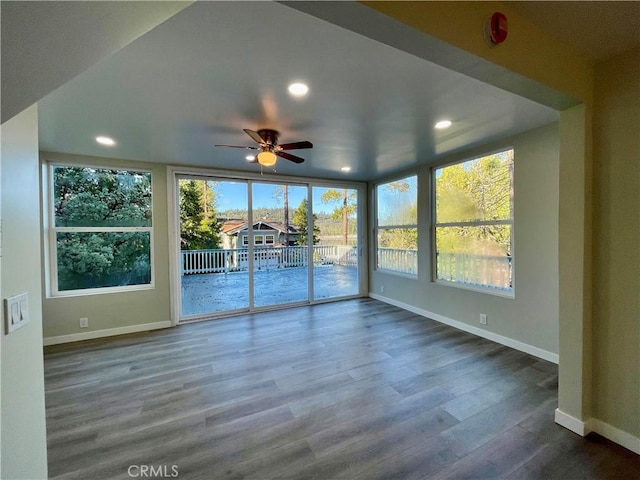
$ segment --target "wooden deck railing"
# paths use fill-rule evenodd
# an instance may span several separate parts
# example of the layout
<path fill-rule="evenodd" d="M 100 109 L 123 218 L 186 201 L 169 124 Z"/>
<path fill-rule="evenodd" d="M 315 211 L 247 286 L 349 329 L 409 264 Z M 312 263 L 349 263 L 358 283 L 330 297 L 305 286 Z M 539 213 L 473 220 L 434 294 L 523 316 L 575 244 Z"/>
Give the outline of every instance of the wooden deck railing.
<path fill-rule="evenodd" d="M 512 258 L 508 256 L 493 256 L 447 253 L 437 253 L 437 279 L 463 284 L 507 290 L 512 289 Z M 377 265 L 379 269 L 414 275 L 417 274 L 417 250 L 378 248 L 377 255 Z"/>
<path fill-rule="evenodd" d="M 463 284 L 481 286 L 505 290 L 510 290 L 512 286 L 512 258 L 508 256 L 490 256 L 444 253 L 438 253 L 437 258 L 437 279 Z M 182 275 L 199 274 L 241 272 L 248 271 L 248 248 L 238 249 L 191 250 L 181 251 L 181 260 Z M 308 246 L 293 246 L 291 247 L 259 247 L 254 249 L 254 269 L 265 270 L 281 268 L 304 267 L 308 265 Z M 379 248 L 377 254 L 378 268 L 413 275 L 417 274 L 417 250 Z M 340 245 L 313 245 L 313 261 L 315 265 L 336 265 L 357 267 L 357 247 Z"/>
<path fill-rule="evenodd" d="M 512 287 L 512 256 L 488 256 L 464 254 L 446 253 L 437 253 L 437 278 L 439 279 L 468 285 L 488 287 L 503 290 L 510 290 Z"/>
<path fill-rule="evenodd" d="M 388 248 L 378 248 L 377 255 L 377 268 L 390 271 L 412 275 L 417 275 L 417 250 L 398 249 Z"/>
<path fill-rule="evenodd" d="M 237 249 L 181 250 L 181 275 L 237 272 L 248 271 L 249 265 L 248 259 L 249 255 L 247 248 Z M 265 270 L 279 268 L 303 267 L 308 265 L 308 246 L 293 246 L 291 247 L 262 247 L 254 248 L 254 269 L 259 270 Z M 326 265 L 357 266 L 357 258 L 356 247 L 337 245 L 313 245 L 313 260 L 316 265 Z"/>

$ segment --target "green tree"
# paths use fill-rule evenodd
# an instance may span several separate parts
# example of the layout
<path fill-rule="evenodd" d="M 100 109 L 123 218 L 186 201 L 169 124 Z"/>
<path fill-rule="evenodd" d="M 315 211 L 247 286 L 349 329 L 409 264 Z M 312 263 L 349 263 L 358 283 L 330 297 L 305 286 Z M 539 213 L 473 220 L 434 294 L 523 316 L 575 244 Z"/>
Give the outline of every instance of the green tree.
<path fill-rule="evenodd" d="M 84 167 L 55 167 L 54 172 L 54 206 L 55 226 L 60 227 L 108 227 L 151 226 L 151 176 L 147 173 Z"/>
<path fill-rule="evenodd" d="M 151 177 L 150 173 L 110 169 L 60 166 L 53 169 L 54 227 L 74 227 L 76 231 L 57 231 L 56 236 L 56 251 L 58 278 L 58 289 L 62 291 L 96 287 L 141 284 L 150 282 L 150 232 L 116 231 L 123 227 L 150 227 L 152 214 L 151 195 Z M 81 231 L 88 228 L 100 228 L 111 229 L 106 231 Z"/>
<path fill-rule="evenodd" d="M 436 174 L 436 210 L 438 223 L 483 222 L 483 221 L 508 220 L 512 218 L 511 206 L 513 166 L 513 150 L 507 151 L 439 169 Z M 480 253 L 494 255 L 510 254 L 511 234 L 510 225 L 491 224 L 438 227 L 436 234 L 439 252 Z"/>
<path fill-rule="evenodd" d="M 378 220 L 380 224 L 378 242 L 378 247 L 406 250 L 416 250 L 418 232 L 416 227 L 411 225 L 417 225 L 417 176 L 413 176 L 378 186 Z M 400 228 L 406 224 L 408 228 Z"/>
<path fill-rule="evenodd" d="M 299 245 L 308 245 L 308 230 L 307 226 L 308 214 L 308 202 L 306 198 L 301 201 L 293 217 L 293 224 L 299 232 L 297 243 Z M 317 217 L 314 213 L 313 218 L 313 224 L 312 241 L 314 245 L 318 243 L 319 239 L 318 236 L 320 232 L 316 224 Z"/>
<path fill-rule="evenodd" d="M 357 192 L 353 190 L 342 189 L 341 191 L 334 189 L 327 189 L 321 196 L 321 203 L 336 205 L 332 214 L 333 220 L 342 220 L 342 228 L 343 244 L 348 246 L 349 226 L 349 220 L 353 220 L 357 212 Z"/>
<path fill-rule="evenodd" d="M 186 250 L 219 249 L 221 225 L 218 220 L 216 208 L 216 196 L 215 191 L 211 183 L 203 180 L 187 180 L 181 179 L 179 183 L 180 197 L 180 215 L 181 249 Z"/>

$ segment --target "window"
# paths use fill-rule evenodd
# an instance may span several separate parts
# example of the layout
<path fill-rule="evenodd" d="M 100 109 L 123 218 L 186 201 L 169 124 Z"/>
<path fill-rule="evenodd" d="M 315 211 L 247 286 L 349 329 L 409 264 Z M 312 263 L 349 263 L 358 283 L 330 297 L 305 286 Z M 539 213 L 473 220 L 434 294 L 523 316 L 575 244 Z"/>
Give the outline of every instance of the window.
<path fill-rule="evenodd" d="M 433 170 L 435 190 L 435 276 L 436 280 L 462 285 L 508 292 L 512 292 L 513 175 L 514 151 L 508 150 L 501 152 L 439 168 Z"/>
<path fill-rule="evenodd" d="M 376 191 L 377 215 L 376 228 L 377 232 L 377 254 L 376 265 L 378 269 L 413 275 L 417 275 L 417 176 L 413 176 L 377 186 Z"/>
<path fill-rule="evenodd" d="M 245 234 L 242 238 L 242 242 L 243 246 L 248 246 L 249 242 L 248 236 L 246 235 Z"/>
<path fill-rule="evenodd" d="M 254 245 L 263 245 L 264 243 L 264 236 L 262 235 L 254 235 Z"/>
<path fill-rule="evenodd" d="M 275 242 L 275 236 L 273 235 L 266 235 L 265 238 L 265 243 L 268 245 L 273 245 Z"/>
<path fill-rule="evenodd" d="M 50 178 L 52 183 L 50 208 L 51 230 L 50 240 L 52 283 L 52 294 L 97 293 L 114 289 L 149 288 L 152 284 L 152 263 L 151 259 L 152 241 L 152 185 L 150 172 L 121 170 L 76 166 L 52 165 Z"/>

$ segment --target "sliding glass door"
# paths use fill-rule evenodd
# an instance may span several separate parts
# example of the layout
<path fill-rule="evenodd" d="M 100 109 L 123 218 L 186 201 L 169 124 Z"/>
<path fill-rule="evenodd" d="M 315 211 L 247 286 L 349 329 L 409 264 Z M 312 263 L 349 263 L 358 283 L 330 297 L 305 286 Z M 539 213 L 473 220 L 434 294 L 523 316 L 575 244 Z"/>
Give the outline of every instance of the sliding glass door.
<path fill-rule="evenodd" d="M 309 273 L 307 231 L 307 186 L 285 184 L 257 183 L 252 183 L 253 226 L 252 230 L 254 251 L 253 274 L 253 292 L 254 304 L 256 308 L 294 303 L 309 302 Z"/>
<path fill-rule="evenodd" d="M 180 224 L 181 316 L 185 317 L 248 309 L 250 305 L 248 278 L 247 246 L 242 243 L 242 232 L 246 232 L 248 223 L 248 186 L 246 182 L 185 177 L 178 179 Z"/>
<path fill-rule="evenodd" d="M 179 233 L 176 243 L 179 249 L 180 301 L 179 316 L 181 320 L 203 318 L 221 314 L 257 310 L 285 305 L 303 304 L 343 297 L 357 296 L 362 292 L 359 272 L 362 255 L 358 226 L 358 190 L 354 188 L 326 186 L 285 182 L 269 182 L 256 179 L 232 179 L 185 175 L 177 175 L 176 180 Z"/>
<path fill-rule="evenodd" d="M 319 187 L 313 186 L 313 200 L 314 244 L 313 253 L 314 263 L 313 274 L 314 300 L 356 295 L 359 293 L 359 278 L 358 211 L 358 193 L 357 189 L 343 188 Z"/>

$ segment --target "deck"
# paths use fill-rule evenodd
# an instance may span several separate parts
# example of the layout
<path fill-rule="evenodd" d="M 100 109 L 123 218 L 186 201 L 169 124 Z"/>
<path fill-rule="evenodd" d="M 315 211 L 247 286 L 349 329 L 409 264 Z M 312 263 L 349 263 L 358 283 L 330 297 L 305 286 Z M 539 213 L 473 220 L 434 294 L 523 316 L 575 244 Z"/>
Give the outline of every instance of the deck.
<path fill-rule="evenodd" d="M 182 316 L 197 315 L 249 308 L 249 275 L 247 271 L 240 272 L 187 275 L 182 277 Z M 261 307 L 308 301 L 308 271 L 306 267 L 294 267 L 255 271 L 254 306 Z M 357 268 L 337 265 L 314 266 L 314 300 L 354 295 L 358 295 L 358 279 Z"/>

